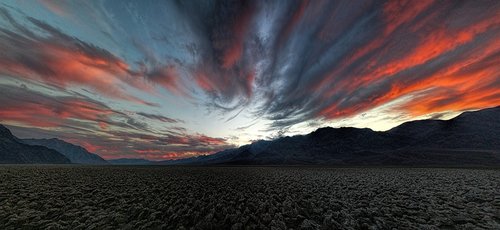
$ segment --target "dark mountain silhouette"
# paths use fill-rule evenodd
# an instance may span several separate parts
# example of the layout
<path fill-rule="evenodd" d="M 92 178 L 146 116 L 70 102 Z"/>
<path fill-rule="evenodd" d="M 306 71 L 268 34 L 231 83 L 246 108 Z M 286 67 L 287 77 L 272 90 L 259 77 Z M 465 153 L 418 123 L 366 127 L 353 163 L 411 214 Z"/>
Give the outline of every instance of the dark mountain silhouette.
<path fill-rule="evenodd" d="M 56 151 L 43 146 L 34 146 L 25 144 L 20 142 L 19 139 L 12 135 L 12 133 L 7 128 L 0 124 L 0 163 L 3 164 L 65 164 L 70 163 L 70 160 L 60 153 Z"/>
<path fill-rule="evenodd" d="M 147 165 L 152 164 L 155 162 L 144 159 L 126 158 L 122 158 L 118 159 L 108 160 L 109 163 L 115 165 Z"/>
<path fill-rule="evenodd" d="M 140 165 L 151 164 L 184 165 L 208 165 L 213 164 L 238 165 L 418 165 L 500 165 L 500 107 L 496 107 L 472 112 L 466 112 L 450 120 L 423 120 L 407 122 L 385 132 L 377 132 L 370 129 L 346 128 L 335 128 L 327 127 L 318 129 L 311 134 L 280 138 L 269 141 L 259 141 L 234 149 L 229 149 L 210 155 L 184 159 L 158 162 L 141 159 L 122 159 L 110 160 L 111 164 L 133 164 Z M 94 164 L 106 164 L 106 161 L 82 148 L 57 139 L 31 139 L 19 140 L 6 128 L 0 125 L 0 163 L 69 163 L 70 159 L 73 163 Z"/>
<path fill-rule="evenodd" d="M 21 141 L 26 144 L 44 146 L 51 149 L 55 150 L 67 157 L 72 163 L 82 164 L 105 165 L 109 163 L 98 155 L 89 152 L 84 148 L 80 146 L 75 145 L 56 138 L 50 139 L 22 139 Z"/>
<path fill-rule="evenodd" d="M 473 112 L 465 112 L 450 120 L 422 120 L 408 122 L 384 132 L 377 132 L 370 129 L 346 128 L 321 128 L 307 135 L 285 137 L 270 141 L 260 141 L 234 149 L 225 150 L 212 155 L 169 161 L 157 162 L 157 164 L 226 164 L 245 165 L 249 164 L 266 165 L 317 165 L 459 165 L 500 165 L 500 107 L 496 107 Z"/>

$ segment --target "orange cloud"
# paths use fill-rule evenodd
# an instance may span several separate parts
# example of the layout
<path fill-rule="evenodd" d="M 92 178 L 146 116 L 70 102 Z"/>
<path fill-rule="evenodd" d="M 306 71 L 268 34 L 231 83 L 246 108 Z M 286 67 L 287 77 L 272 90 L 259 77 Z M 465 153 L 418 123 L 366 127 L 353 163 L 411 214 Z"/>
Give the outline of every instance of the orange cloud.
<path fill-rule="evenodd" d="M 386 63 L 379 60 L 377 56 L 366 61 L 366 64 L 355 69 L 354 73 L 364 73 L 351 75 L 348 80 L 340 80 L 321 97 L 327 99 L 340 91 L 353 92 L 357 90 L 370 87 L 374 84 L 378 84 L 383 80 L 391 81 L 390 88 L 387 92 L 379 91 L 368 96 L 363 100 L 348 106 L 342 106 L 340 102 L 336 102 L 322 109 L 318 114 L 327 118 L 334 118 L 350 116 L 375 107 L 407 95 L 428 89 L 437 88 L 447 89 L 454 92 L 466 94 L 458 101 L 445 105 L 447 95 L 432 94 L 414 99 L 405 110 L 414 116 L 447 110 L 460 111 L 465 109 L 486 107 L 498 105 L 497 91 L 493 89 L 484 89 L 483 84 L 490 84 L 498 79 L 498 68 L 495 64 L 491 65 L 484 60 L 499 51 L 500 43 L 494 39 L 484 41 L 465 57 L 460 60 L 445 66 L 434 73 L 418 76 L 418 80 L 409 82 L 404 79 L 410 76 L 403 72 L 430 62 L 460 47 L 471 43 L 481 34 L 489 31 L 500 24 L 500 16 L 485 18 L 476 22 L 472 22 L 462 28 L 448 28 L 441 26 L 425 32 L 425 35 L 419 35 L 418 44 L 398 58 L 394 58 Z M 333 78 L 342 72 L 347 65 L 344 63 L 341 68 L 335 69 L 330 73 L 330 77 L 324 79 L 310 89 L 316 90 L 329 85 Z M 375 41 L 364 47 L 356 52 L 349 62 L 356 61 L 352 58 L 359 58 L 375 48 L 369 46 L 378 46 L 382 43 Z M 467 75 L 461 72 L 472 65 L 478 65 L 482 68 L 475 71 L 467 71 Z M 417 12 L 426 8 L 429 4 L 423 4 L 426 6 L 408 8 Z M 385 31 L 393 32 L 396 28 L 393 24 L 389 24 Z M 389 57 L 389 51 L 386 47 L 384 52 Z M 395 25 L 403 25 L 402 21 L 397 21 Z M 480 92 L 476 88 L 481 88 L 485 90 Z M 443 104 L 435 103 L 442 100 Z M 493 58 L 497 63 L 499 58 Z M 444 91 L 434 91 L 442 93 Z M 412 17 L 403 17 L 407 19 Z"/>
<path fill-rule="evenodd" d="M 371 71 L 363 76 L 353 77 L 354 81 L 349 81 L 349 85 L 347 87 L 353 88 L 369 84 L 383 77 L 390 76 L 405 70 L 425 63 L 458 47 L 472 41 L 476 36 L 486 31 L 493 26 L 498 26 L 500 23 L 500 16 L 492 18 L 488 18 L 481 21 L 457 30 L 452 30 L 442 27 L 434 30 L 430 33 L 422 38 L 418 45 L 408 53 L 401 58 L 396 59 Z"/>
<path fill-rule="evenodd" d="M 421 76 L 417 80 L 410 82 L 404 81 L 405 74 L 392 82 L 389 90 L 381 95 L 376 94 L 371 98 L 346 108 L 341 108 L 337 103 L 329 106 L 319 113 L 328 118 L 333 118 L 349 116 L 356 114 L 369 108 L 375 107 L 407 95 L 417 94 L 419 95 L 399 107 L 399 110 L 407 112 L 414 117 L 436 112 L 447 111 L 461 111 L 469 109 L 476 109 L 500 105 L 500 91 L 498 74 L 500 71 L 500 56 L 497 55 L 500 50 L 500 42 L 497 40 L 492 40 L 479 49 L 475 49 L 472 54 L 468 54 L 461 59 L 445 66 L 432 74 Z"/>

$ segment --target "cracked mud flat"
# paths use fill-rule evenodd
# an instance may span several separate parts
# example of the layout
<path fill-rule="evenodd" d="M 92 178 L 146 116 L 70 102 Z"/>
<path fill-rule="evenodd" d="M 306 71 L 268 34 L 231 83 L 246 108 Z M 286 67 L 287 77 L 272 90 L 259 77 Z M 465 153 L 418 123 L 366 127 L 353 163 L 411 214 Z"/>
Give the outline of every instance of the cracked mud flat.
<path fill-rule="evenodd" d="M 0 166 L 0 229 L 38 228 L 71 229 L 234 229 L 466 229 L 500 229 L 500 170 L 416 168 L 318 168 L 296 167 L 129 167 L 43 166 Z"/>

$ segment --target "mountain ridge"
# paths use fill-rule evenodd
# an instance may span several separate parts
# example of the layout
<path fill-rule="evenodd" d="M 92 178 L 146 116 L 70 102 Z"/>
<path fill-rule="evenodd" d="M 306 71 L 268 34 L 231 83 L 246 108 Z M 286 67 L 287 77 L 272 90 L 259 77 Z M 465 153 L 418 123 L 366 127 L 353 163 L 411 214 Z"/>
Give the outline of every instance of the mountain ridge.
<path fill-rule="evenodd" d="M 34 146 L 25 144 L 19 141 L 19 139 L 12 134 L 9 129 L 4 126 L 0 124 L 0 164 L 68 164 L 72 162 L 62 154 L 52 149 L 42 146 Z"/>
<path fill-rule="evenodd" d="M 319 128 L 309 134 L 283 137 L 272 140 L 261 140 L 236 148 L 223 150 L 213 154 L 176 160 L 152 161 L 145 159 L 117 159 L 106 161 L 97 155 L 89 152 L 84 148 L 56 138 L 46 139 L 19 139 L 12 134 L 9 129 L 0 124 L 0 163 L 57 163 L 147 165 L 302 165 L 500 165 L 500 110 L 500 106 L 491 108 L 465 112 L 449 120 L 437 120 L 433 119 L 409 121 L 386 131 L 374 131 L 368 128 L 342 127 L 338 128 L 326 127 Z"/>
<path fill-rule="evenodd" d="M 113 165 L 147 165 L 152 164 L 155 162 L 146 159 L 138 158 L 121 158 L 117 159 L 114 159 L 108 160 L 109 163 Z"/>
<path fill-rule="evenodd" d="M 108 162 L 96 154 L 90 152 L 84 148 L 80 146 L 61 140 L 57 138 L 43 139 L 38 139 L 30 138 L 28 139 L 21 139 L 22 142 L 26 144 L 44 146 L 51 149 L 55 150 L 67 157 L 72 163 L 81 164 L 104 165 L 110 164 Z"/>
<path fill-rule="evenodd" d="M 264 164 L 277 165 L 289 164 L 308 165 L 448 165 L 500 165 L 500 111 L 500 106 L 491 108 L 465 112 L 449 120 L 437 120 L 431 119 L 410 121 L 386 131 L 376 131 L 366 128 L 343 127 L 339 128 L 325 127 L 319 128 L 309 134 L 283 137 L 273 140 L 256 142 L 233 149 L 226 150 L 209 155 L 183 159 L 155 162 L 155 164 L 180 165 L 217 164 L 239 164 L 243 165 L 252 164 L 260 165 Z"/>

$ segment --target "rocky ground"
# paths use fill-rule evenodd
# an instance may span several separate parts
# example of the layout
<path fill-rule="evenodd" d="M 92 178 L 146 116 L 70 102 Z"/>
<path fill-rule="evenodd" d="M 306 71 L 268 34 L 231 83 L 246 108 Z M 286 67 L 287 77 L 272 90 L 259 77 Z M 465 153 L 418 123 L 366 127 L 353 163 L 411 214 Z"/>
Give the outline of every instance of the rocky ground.
<path fill-rule="evenodd" d="M 294 167 L 126 167 L 104 166 L 99 167 L 71 166 L 0 166 L 0 229 L 62 229 L 258 229 L 470 229 L 500 229 L 500 170 L 416 168 L 316 168 Z"/>

